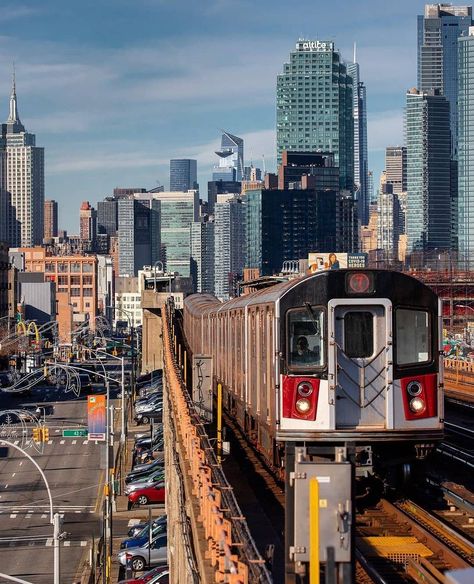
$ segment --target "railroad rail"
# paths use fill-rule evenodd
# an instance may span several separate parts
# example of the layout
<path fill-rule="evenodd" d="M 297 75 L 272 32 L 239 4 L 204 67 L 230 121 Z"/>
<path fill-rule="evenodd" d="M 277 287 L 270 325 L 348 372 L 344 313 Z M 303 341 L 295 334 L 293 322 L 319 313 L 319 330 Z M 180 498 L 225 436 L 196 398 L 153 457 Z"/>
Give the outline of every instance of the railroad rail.
<path fill-rule="evenodd" d="M 473 547 L 471 543 L 433 516 L 411 501 L 405 501 L 395 504 L 383 499 L 374 508 L 368 509 L 357 516 L 356 546 L 358 558 L 367 574 L 377 583 L 390 582 L 425 582 L 435 583 L 444 581 L 443 572 L 449 569 L 468 568 L 474 564 Z"/>

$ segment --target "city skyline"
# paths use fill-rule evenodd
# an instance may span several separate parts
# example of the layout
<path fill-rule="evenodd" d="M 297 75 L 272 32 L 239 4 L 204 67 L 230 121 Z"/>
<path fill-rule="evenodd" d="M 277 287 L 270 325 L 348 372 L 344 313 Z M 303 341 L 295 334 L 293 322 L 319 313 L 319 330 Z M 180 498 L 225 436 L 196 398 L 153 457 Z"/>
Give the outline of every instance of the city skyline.
<path fill-rule="evenodd" d="M 367 0 L 356 7 L 339 0 L 331 4 L 331 10 L 319 11 L 317 4 L 303 1 L 300 8 L 315 15 L 316 24 L 303 26 L 289 17 L 292 7 L 276 6 L 269 13 L 270 2 L 263 1 L 249 13 L 247 0 L 215 0 L 198 9 L 190 1 L 168 5 L 160 1 L 141 0 L 131 9 L 128 3 L 118 0 L 111 11 L 109 2 L 85 2 L 79 10 L 54 0 L 47 0 L 39 6 L 32 2 L 3 6 L 0 21 L 8 24 L 9 35 L 3 35 L 0 47 L 0 90 L 2 118 L 7 118 L 13 60 L 17 67 L 17 92 L 23 123 L 37 136 L 46 152 L 46 198 L 58 200 L 60 211 L 59 227 L 78 232 L 77 215 L 66 214 L 65 204 L 70 200 L 90 200 L 92 204 L 111 194 L 114 187 L 139 184 L 153 189 L 160 182 L 167 188 L 170 158 L 195 158 L 198 162 L 198 182 L 202 185 L 209 181 L 222 126 L 245 140 L 247 162 L 261 167 L 263 153 L 267 170 L 275 170 L 275 77 L 299 37 L 333 40 L 347 63 L 351 61 L 353 42 L 357 42 L 361 76 L 367 88 L 369 161 L 376 182 L 383 167 L 385 146 L 403 143 L 403 113 L 405 90 L 416 85 L 417 15 L 423 14 L 424 2 L 403 1 L 394 6 Z M 240 47 L 231 66 L 215 47 L 225 37 L 231 45 L 233 37 Z M 166 22 L 167 26 L 157 34 L 156 22 Z M 235 8 L 231 22 L 227 19 L 229 8 Z M 232 83 L 232 101 L 225 88 Z M 116 34 L 127 24 L 127 35 Z"/>

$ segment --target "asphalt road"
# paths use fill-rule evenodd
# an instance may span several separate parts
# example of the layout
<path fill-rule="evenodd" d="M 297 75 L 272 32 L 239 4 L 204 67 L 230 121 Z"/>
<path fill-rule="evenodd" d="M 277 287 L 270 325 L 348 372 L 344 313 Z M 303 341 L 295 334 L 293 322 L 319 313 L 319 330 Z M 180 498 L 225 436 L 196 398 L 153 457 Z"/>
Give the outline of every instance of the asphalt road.
<path fill-rule="evenodd" d="M 61 584 L 70 584 L 74 582 L 80 562 L 88 554 L 93 537 L 99 537 L 101 530 L 101 513 L 95 512 L 102 490 L 105 453 L 103 443 L 90 442 L 85 438 L 62 438 L 62 429 L 87 425 L 87 402 L 85 397 L 78 398 L 55 388 L 34 389 L 32 397 L 0 395 L 1 409 L 18 408 L 23 404 L 39 403 L 54 405 L 54 414 L 46 416 L 46 425 L 49 429 L 49 441 L 37 450 L 31 443 L 26 450 L 42 468 L 50 485 L 53 497 L 54 510 L 65 516 L 62 530 L 65 534 L 60 546 L 61 560 Z M 49 521 L 49 502 L 43 480 L 34 465 L 18 451 L 9 447 L 7 457 L 0 458 L 0 573 L 16 576 L 34 584 L 51 584 L 53 580 L 53 528 Z M 21 424 L 9 439 L 22 445 Z M 5 436 L 6 430 L 0 427 L 0 433 Z M 0 576 L 1 584 L 9 581 Z"/>

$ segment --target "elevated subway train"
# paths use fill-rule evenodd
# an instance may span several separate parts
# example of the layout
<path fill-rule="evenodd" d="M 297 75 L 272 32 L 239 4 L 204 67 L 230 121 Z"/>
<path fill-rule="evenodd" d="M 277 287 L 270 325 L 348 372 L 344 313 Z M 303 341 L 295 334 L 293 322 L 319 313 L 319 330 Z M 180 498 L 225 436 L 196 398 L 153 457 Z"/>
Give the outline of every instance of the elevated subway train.
<path fill-rule="evenodd" d="M 184 299 L 184 328 L 187 342 L 193 355 L 212 355 L 214 380 L 223 384 L 223 405 L 271 465 L 280 469 L 284 464 L 285 443 L 327 446 L 352 444 L 359 460 L 370 466 L 380 467 L 411 461 L 443 436 L 443 399 L 441 365 L 440 307 L 437 296 L 421 282 L 401 273 L 382 270 L 341 270 L 322 271 L 307 277 L 296 279 L 222 303 L 209 294 L 196 294 Z"/>

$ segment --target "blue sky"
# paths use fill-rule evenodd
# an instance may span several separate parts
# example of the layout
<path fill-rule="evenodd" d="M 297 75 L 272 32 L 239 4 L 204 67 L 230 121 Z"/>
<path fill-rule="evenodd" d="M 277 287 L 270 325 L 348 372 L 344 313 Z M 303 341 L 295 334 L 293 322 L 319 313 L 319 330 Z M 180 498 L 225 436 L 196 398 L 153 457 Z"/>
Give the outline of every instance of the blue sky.
<path fill-rule="evenodd" d="M 37 144 L 45 147 L 46 169 L 46 198 L 57 199 L 60 205 L 60 226 L 77 232 L 80 201 L 97 201 L 110 194 L 115 186 L 155 187 L 159 183 L 168 188 L 170 157 L 197 157 L 200 186 L 205 194 L 222 127 L 245 139 L 245 157 L 260 166 L 264 154 L 268 170 L 275 169 L 275 78 L 299 37 L 334 41 L 346 60 L 352 59 L 352 43 L 356 42 L 361 75 L 367 86 L 369 122 L 369 165 L 376 173 L 376 183 L 383 166 L 384 146 L 403 142 L 403 108 L 405 90 L 416 85 L 416 15 L 423 12 L 424 1 L 412 0 L 389 2 L 382 0 L 300 0 L 293 2 L 270 0 L 85 0 L 78 3 L 67 0 L 2 1 L 0 8 L 0 120 L 7 119 L 13 60 L 16 64 L 17 88 L 20 117 L 28 130 L 37 134 Z"/>

